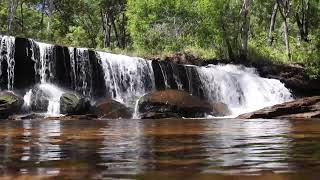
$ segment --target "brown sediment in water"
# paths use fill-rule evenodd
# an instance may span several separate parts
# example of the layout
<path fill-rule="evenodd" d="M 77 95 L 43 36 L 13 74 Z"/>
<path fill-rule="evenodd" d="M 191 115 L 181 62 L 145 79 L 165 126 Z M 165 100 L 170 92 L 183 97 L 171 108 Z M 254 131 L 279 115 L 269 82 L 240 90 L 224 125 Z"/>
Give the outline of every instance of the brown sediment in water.
<path fill-rule="evenodd" d="M 219 120 L 175 119 L 165 120 L 88 120 L 70 121 L 50 120 L 0 121 L 0 179 L 95 179 L 112 178 L 135 179 L 267 179 L 299 179 L 303 178 L 314 179 L 320 168 L 320 121 L 315 120 L 301 121 L 275 120 L 247 120 L 225 119 Z"/>

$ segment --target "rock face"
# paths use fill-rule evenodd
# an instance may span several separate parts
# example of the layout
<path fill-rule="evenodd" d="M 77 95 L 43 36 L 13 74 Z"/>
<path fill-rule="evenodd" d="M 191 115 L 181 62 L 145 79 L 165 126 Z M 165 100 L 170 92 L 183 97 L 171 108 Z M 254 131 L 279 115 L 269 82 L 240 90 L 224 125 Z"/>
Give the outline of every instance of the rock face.
<path fill-rule="evenodd" d="M 37 86 L 32 89 L 31 102 L 31 107 L 33 111 L 38 112 L 46 112 L 49 104 L 49 102 L 48 98 L 49 98 L 48 94 L 41 89 L 40 90 L 39 86 Z"/>
<path fill-rule="evenodd" d="M 168 63 L 188 65 L 205 66 L 211 64 L 215 65 L 219 63 L 226 64 L 230 64 L 243 65 L 247 67 L 252 67 L 256 68 L 260 76 L 266 78 L 270 78 L 277 79 L 284 83 L 286 87 L 292 90 L 295 95 L 300 97 L 320 95 L 320 79 L 312 79 L 308 76 L 306 68 L 302 65 L 294 64 L 296 65 L 274 64 L 267 60 L 262 59 L 256 60 L 258 61 L 240 59 L 242 58 L 232 60 L 228 59 L 202 59 L 193 55 L 189 53 L 182 52 L 171 55 L 164 58 L 152 57 L 146 58 L 158 61 L 162 60 Z"/>
<path fill-rule="evenodd" d="M 204 99 L 204 88 L 201 79 L 197 70 L 195 66 L 186 66 L 180 65 L 165 61 L 154 61 L 156 60 L 152 61 L 152 66 L 154 74 L 155 80 L 155 85 L 157 90 L 174 89 L 178 89 L 180 85 L 180 89 L 201 98 L 202 99 Z"/>
<path fill-rule="evenodd" d="M 197 97 L 192 96 L 186 92 L 177 90 L 165 90 L 163 91 L 159 91 L 148 94 L 142 97 L 139 101 L 139 112 L 142 119 L 170 118 L 174 117 L 179 118 L 183 117 L 188 118 L 192 118 L 203 117 L 208 114 L 213 114 L 213 109 L 212 104 L 206 101 L 201 100 Z"/>
<path fill-rule="evenodd" d="M 71 115 L 75 115 L 86 114 L 89 112 L 90 106 L 90 101 L 83 97 L 75 93 L 64 93 L 60 98 L 60 111 L 62 114 Z"/>
<path fill-rule="evenodd" d="M 285 84 L 285 86 L 293 91 L 295 95 L 300 96 L 307 96 L 320 95 L 320 79 L 310 79 L 306 72 L 306 70 L 303 66 L 299 65 L 285 65 L 269 64 L 261 62 L 259 63 L 252 64 L 258 71 L 261 77 L 272 78 L 280 80 L 281 82 Z"/>
<path fill-rule="evenodd" d="M 320 96 L 316 96 L 312 97 L 302 98 L 294 101 L 281 104 L 270 107 L 268 107 L 258 111 L 246 114 L 241 115 L 237 118 L 244 119 L 250 119 L 261 118 L 268 119 L 272 118 L 289 119 L 313 118 L 320 118 Z"/>
<path fill-rule="evenodd" d="M 23 104 L 23 98 L 16 95 L 12 92 L 6 91 L 2 92 L 0 92 L 0 119 L 4 119 L 13 114 L 18 112 L 21 108 Z"/>
<path fill-rule="evenodd" d="M 108 99 L 106 100 L 101 100 L 97 103 L 93 109 L 94 114 L 98 116 L 99 118 L 112 119 L 120 119 L 120 118 L 124 119 L 128 119 L 132 118 L 133 111 L 129 108 L 122 104 L 118 102 L 113 100 Z"/>

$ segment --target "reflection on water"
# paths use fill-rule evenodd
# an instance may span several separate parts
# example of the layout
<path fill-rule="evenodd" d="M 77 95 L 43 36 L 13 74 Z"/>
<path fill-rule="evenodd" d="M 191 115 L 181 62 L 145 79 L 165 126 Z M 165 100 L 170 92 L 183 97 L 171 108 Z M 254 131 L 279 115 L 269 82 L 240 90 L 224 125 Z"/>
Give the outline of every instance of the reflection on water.
<path fill-rule="evenodd" d="M 157 179 L 163 178 L 163 174 L 171 174 L 173 179 L 179 179 L 183 177 L 191 178 L 191 174 L 199 174 L 196 179 L 204 179 L 229 175 L 258 175 L 266 172 L 281 173 L 298 173 L 316 171 L 320 168 L 320 121 L 313 120 L 299 121 L 275 120 L 237 120 L 233 119 L 217 120 L 193 120 L 116 120 L 94 121 L 90 120 L 68 121 L 43 120 L 7 121 L 0 121 L 0 177 L 8 178 L 24 177 L 32 179 L 40 177 L 52 177 L 78 179 L 99 179 L 111 177 L 120 178 L 138 178 L 143 177 Z M 311 173 L 302 173 L 304 174 L 311 177 Z"/>

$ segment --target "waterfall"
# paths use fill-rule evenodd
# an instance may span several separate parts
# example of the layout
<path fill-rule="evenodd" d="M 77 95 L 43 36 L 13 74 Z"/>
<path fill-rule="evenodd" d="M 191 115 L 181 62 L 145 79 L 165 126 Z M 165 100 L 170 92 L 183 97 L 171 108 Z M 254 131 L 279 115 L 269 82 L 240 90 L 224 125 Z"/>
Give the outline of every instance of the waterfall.
<path fill-rule="evenodd" d="M 72 80 L 72 84 L 75 90 L 79 92 L 85 96 L 91 96 L 92 90 L 92 75 L 91 66 L 88 49 L 82 48 L 78 48 L 68 47 L 69 51 L 70 59 L 71 70 L 70 72 Z"/>
<path fill-rule="evenodd" d="M 44 43 L 36 42 L 39 48 L 39 59 L 36 60 L 36 75 L 40 76 L 40 82 L 43 83 L 50 82 L 50 78 L 54 77 L 53 76 L 53 71 L 54 67 L 53 63 L 54 57 L 53 59 L 54 54 L 53 50 L 54 46 L 49 44 Z"/>
<path fill-rule="evenodd" d="M 151 61 L 147 61 L 141 58 L 124 56 L 125 55 L 118 55 L 107 53 L 102 52 L 98 52 L 99 57 L 100 56 L 105 74 L 105 81 L 107 88 L 107 93 L 114 99 L 131 107 L 135 106 L 137 99 L 138 99 L 145 94 L 155 89 L 153 70 L 152 68 Z"/>
<path fill-rule="evenodd" d="M 243 66 L 229 65 L 212 65 L 210 66 L 197 68 L 199 74 L 201 78 L 202 83 L 204 87 L 204 94 L 207 99 L 211 101 L 218 101 L 227 104 L 232 111 L 233 115 L 239 115 L 243 113 L 250 112 L 261 109 L 265 107 L 274 105 L 289 101 L 293 99 L 293 98 L 289 90 L 279 80 L 262 78 L 258 76 L 257 71 L 253 68 L 247 68 Z"/>
<path fill-rule="evenodd" d="M 0 48 L 0 76 L 5 76 L 7 77 L 6 82 L 7 80 L 7 88 L 8 90 L 12 90 L 14 86 L 15 61 L 14 57 L 15 53 L 15 38 L 10 36 L 3 36 L 5 37 L 0 37 L 0 43 L 1 41 Z M 7 66 L 6 71 L 8 72 L 3 72 L 4 68 L 1 66 Z"/>
<path fill-rule="evenodd" d="M 102 52 L 97 52 L 84 48 L 65 47 L 38 42 L 30 39 L 16 38 L 8 36 L 0 36 L 0 83 L 1 89 L 28 88 L 40 82 L 41 88 L 50 94 L 48 114 L 56 115 L 59 114 L 60 98 L 63 92 L 57 86 L 78 92 L 85 96 L 93 99 L 102 98 L 110 98 L 120 102 L 131 108 L 135 108 L 135 117 L 139 117 L 137 113 L 138 102 L 139 98 L 148 93 L 156 90 L 171 89 L 183 90 L 193 95 L 211 102 L 222 102 L 228 105 L 234 116 L 284 102 L 292 100 L 292 96 L 289 90 L 279 80 L 263 78 L 259 76 L 254 68 L 247 68 L 242 66 L 232 65 L 210 65 L 206 67 L 201 67 L 189 65 L 180 65 L 164 61 L 151 61 L 136 57 L 132 57 Z M 30 106 L 30 91 L 25 96 L 26 106 Z"/>

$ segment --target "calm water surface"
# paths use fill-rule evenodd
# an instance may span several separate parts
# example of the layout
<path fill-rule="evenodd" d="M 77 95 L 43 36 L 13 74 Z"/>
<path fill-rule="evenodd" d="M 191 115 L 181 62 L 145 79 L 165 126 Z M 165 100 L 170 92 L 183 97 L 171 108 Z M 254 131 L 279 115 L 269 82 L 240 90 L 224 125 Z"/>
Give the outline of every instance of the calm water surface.
<path fill-rule="evenodd" d="M 238 120 L 234 119 L 212 120 L 192 120 L 172 119 L 170 120 L 95 120 L 63 121 L 51 120 L 0 121 L 0 179 L 129 179 L 249 179 L 319 179 L 320 175 L 320 120 L 289 121 L 285 120 Z"/>

